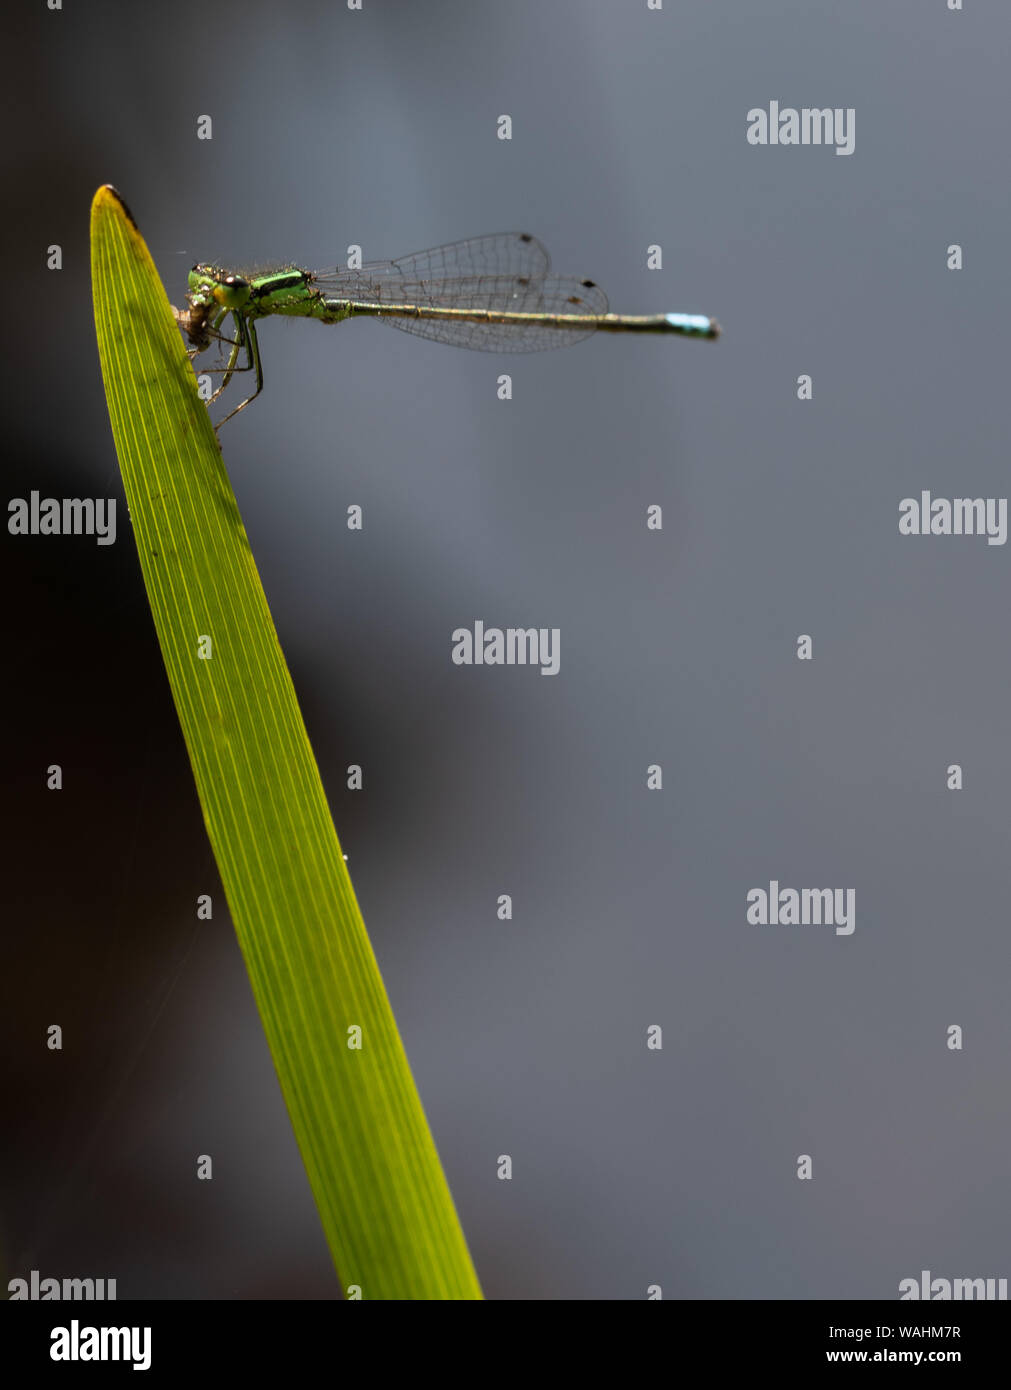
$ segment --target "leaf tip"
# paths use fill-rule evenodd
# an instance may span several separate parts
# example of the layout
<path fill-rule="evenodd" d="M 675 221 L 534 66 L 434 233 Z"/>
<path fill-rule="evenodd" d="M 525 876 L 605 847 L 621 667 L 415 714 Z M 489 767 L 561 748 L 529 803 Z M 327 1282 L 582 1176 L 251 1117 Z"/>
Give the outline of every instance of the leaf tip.
<path fill-rule="evenodd" d="M 126 201 L 117 189 L 111 184 L 105 184 L 98 189 L 93 200 L 92 211 L 94 215 L 113 210 L 113 206 L 121 210 L 135 231 L 139 232 L 139 227 Z"/>

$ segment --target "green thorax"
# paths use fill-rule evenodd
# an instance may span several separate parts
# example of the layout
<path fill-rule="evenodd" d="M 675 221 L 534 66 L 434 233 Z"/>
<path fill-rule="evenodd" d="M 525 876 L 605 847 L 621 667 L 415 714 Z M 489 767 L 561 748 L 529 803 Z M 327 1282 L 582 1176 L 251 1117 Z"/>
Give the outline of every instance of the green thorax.
<path fill-rule="evenodd" d="M 218 309 L 237 313 L 246 317 L 257 317 L 274 314 L 310 316 L 317 312 L 321 297 L 318 290 L 312 287 L 312 274 L 294 266 L 253 276 L 247 276 L 220 267 L 198 264 L 189 273 L 189 301 L 193 308 Z"/>

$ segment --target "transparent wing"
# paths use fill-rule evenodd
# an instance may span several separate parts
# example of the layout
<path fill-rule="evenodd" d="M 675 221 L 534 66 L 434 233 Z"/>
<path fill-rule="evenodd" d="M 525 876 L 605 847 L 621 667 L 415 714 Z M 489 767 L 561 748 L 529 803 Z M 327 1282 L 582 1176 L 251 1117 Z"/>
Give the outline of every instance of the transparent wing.
<path fill-rule="evenodd" d="M 527 276 L 531 278 L 542 278 L 550 268 L 550 255 L 539 241 L 528 233 L 500 233 L 470 239 L 434 248 L 392 261 L 370 263 L 355 271 L 339 269 L 319 272 L 312 278 L 319 288 L 329 295 L 356 283 L 381 284 L 389 279 L 408 283 L 476 276 Z"/>
<path fill-rule="evenodd" d="M 593 282 L 548 273 L 551 259 L 542 244 L 527 233 L 502 233 L 458 242 L 387 262 L 367 264 L 358 270 L 337 270 L 313 275 L 314 284 L 326 298 L 371 304 L 387 303 L 441 308 L 506 311 L 545 315 L 594 315 L 607 313 L 607 297 Z M 545 324 L 506 325 L 390 316 L 379 321 L 420 337 L 470 349 L 493 351 L 532 351 L 566 346 L 591 334 L 594 326 L 558 328 Z"/>
<path fill-rule="evenodd" d="M 591 281 L 547 273 L 550 258 L 541 244 L 528 234 L 501 234 L 457 243 L 389 262 L 367 265 L 358 270 L 334 271 L 313 276 L 315 285 L 326 298 L 371 304 L 387 303 L 436 308 L 505 311 L 544 316 L 567 315 L 593 316 L 608 312 L 606 294 Z M 379 321 L 418 336 L 465 348 L 490 351 L 530 351 L 564 347 L 593 333 L 594 325 L 557 327 L 544 322 L 515 325 L 389 316 Z"/>

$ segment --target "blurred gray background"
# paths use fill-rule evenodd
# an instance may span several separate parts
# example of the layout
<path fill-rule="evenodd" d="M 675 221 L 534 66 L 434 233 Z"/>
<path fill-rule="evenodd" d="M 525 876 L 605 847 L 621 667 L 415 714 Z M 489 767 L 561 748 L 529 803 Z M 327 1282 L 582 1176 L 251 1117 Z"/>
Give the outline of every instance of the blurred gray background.
<path fill-rule="evenodd" d="M 5 10 L 4 266 L 7 496 L 122 496 L 98 367 L 90 305 L 88 206 L 97 185 L 112 181 L 130 204 L 176 303 L 191 262 L 336 264 L 355 242 L 374 260 L 493 230 L 531 230 L 551 248 L 556 269 L 599 279 L 619 312 L 707 311 L 725 324 L 720 344 L 609 337 L 560 352 L 507 358 L 454 350 L 373 324 L 264 323 L 265 393 L 224 431 L 224 451 L 392 1002 L 487 1296 L 514 1299 L 681 1299 L 895 1298 L 904 1276 L 1008 1276 L 1008 793 L 1011 771 L 1008 549 L 973 539 L 899 537 L 898 502 L 907 495 L 1007 496 L 1008 5 L 856 0 L 844 6 L 742 0 L 444 3 L 130 3 Z M 115 1276 L 121 1298 L 333 1298 L 339 1294 L 206 841 L 121 499 L 118 544 L 4 536 L 6 682 L 1 1263 L 14 1274 Z M 449 633 L 474 623 L 561 628 L 561 672 L 452 666 Z M 856 932 L 747 925 L 745 893 L 769 882 L 856 889 Z M 769 103 L 856 108 L 856 152 L 748 146 L 746 114 Z M 194 1181 L 195 1154 L 214 1155 L 215 1182 Z M 217 896 L 213 923 L 193 921 L 202 892 Z M 64 792 L 43 789 L 49 763 L 65 766 Z M 364 766 L 365 791 L 346 791 L 347 764 Z M 364 507 L 364 533 L 346 531 L 348 504 Z M 51 1022 L 64 1025 L 64 1052 L 43 1046 Z M 814 661 L 796 661 L 797 634 L 814 637 Z M 514 921 L 496 920 L 498 894 L 513 894 Z M 49 244 L 64 246 L 63 272 L 45 270 Z M 663 1025 L 663 1052 L 645 1050 L 648 1025 Z M 664 507 L 663 533 L 644 530 L 652 503 Z M 513 374 L 513 401 L 496 399 L 499 372 Z M 644 786 L 652 762 L 664 765 L 663 792 Z M 953 762 L 965 767 L 965 790 L 945 789 Z M 964 246 L 965 269 L 946 269 L 949 244 Z M 645 268 L 649 244 L 663 245 L 663 271 Z M 813 401 L 795 399 L 799 374 L 813 376 Z M 513 1155 L 514 1180 L 495 1179 L 501 1153 Z M 796 1180 L 801 1153 L 813 1156 L 814 1181 Z M 514 139 L 495 138 L 499 114 L 513 116 Z M 964 1051 L 945 1048 L 953 1023 L 965 1028 Z"/>

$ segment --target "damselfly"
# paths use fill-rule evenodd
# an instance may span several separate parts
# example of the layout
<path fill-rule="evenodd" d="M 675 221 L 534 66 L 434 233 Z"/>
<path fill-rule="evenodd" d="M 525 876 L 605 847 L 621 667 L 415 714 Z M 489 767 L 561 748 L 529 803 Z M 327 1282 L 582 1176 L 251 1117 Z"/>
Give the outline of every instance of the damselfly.
<path fill-rule="evenodd" d="M 539 350 L 569 345 L 596 332 L 647 332 L 715 339 L 721 331 L 714 318 L 692 314 L 620 315 L 609 313 L 606 295 L 593 281 L 551 273 L 548 251 L 530 234 L 506 233 L 470 239 L 392 261 L 367 264 L 360 268 L 312 272 L 291 265 L 264 273 L 242 273 L 207 264 L 197 264 L 189 274 L 186 309 L 174 311 L 194 357 L 218 340 L 229 349 L 221 383 L 209 400 L 218 399 L 237 370 L 255 373 L 255 390 L 219 423 L 233 417 L 258 395 L 264 382 L 255 321 L 269 315 L 308 317 L 330 324 L 360 316 L 374 317 L 397 328 L 430 339 L 472 349 L 501 352 Z"/>

